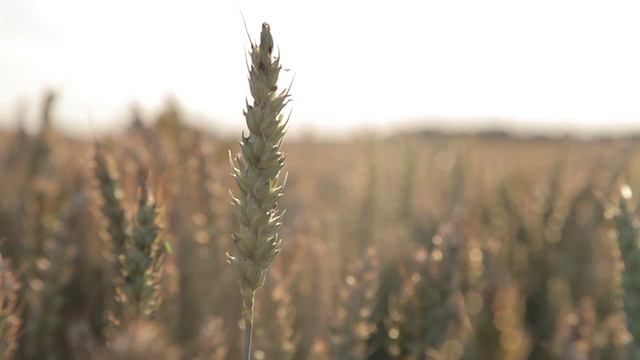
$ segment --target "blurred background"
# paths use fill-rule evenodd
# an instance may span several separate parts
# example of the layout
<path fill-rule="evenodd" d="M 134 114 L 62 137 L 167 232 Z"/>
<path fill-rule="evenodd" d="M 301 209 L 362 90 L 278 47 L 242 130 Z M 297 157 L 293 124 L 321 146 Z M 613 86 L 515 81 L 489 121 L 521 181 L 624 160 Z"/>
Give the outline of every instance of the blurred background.
<path fill-rule="evenodd" d="M 235 253 L 231 234 L 240 228 L 228 194 L 241 192 L 230 173 L 229 154 L 238 154 L 248 92 L 247 53 L 268 21 L 283 67 L 279 89 L 292 85 L 292 116 L 284 143 L 286 187 L 278 208 L 287 210 L 279 234 L 283 245 L 256 300 L 253 359 L 304 360 L 346 359 L 367 360 L 480 360 L 640 359 L 640 212 L 636 195 L 640 190 L 640 39 L 639 4 L 629 1 L 439 1 L 407 2 L 193 1 L 1 0 L 0 13 L 0 305 L 0 358 L 20 360 L 237 360 L 243 351 L 242 304 L 238 282 L 226 261 L 226 252 Z"/>
<path fill-rule="evenodd" d="M 640 114 L 640 53 L 636 48 L 640 35 L 640 23 L 636 20 L 640 5 L 633 1 L 540 1 L 525 3 L 497 0 L 478 1 L 416 2 L 323 1 L 310 3 L 293 1 L 159 1 L 4 0 L 0 4 L 0 127 L 14 127 L 19 118 L 29 130 L 38 127 L 38 104 L 43 92 L 53 89 L 58 93 L 56 126 L 69 134 L 82 136 L 124 128 L 130 120 L 131 107 L 136 107 L 144 119 L 156 115 L 168 98 L 178 100 L 193 125 L 236 136 L 243 127 L 242 109 L 248 93 L 246 55 L 250 45 L 247 30 L 254 39 L 263 21 L 270 23 L 286 69 L 283 86 L 293 81 L 294 117 L 290 129 L 291 136 L 314 134 L 320 136 L 345 137 L 362 128 L 383 133 L 398 129 L 424 128 L 469 129 L 499 128 L 515 132 L 596 134 L 625 133 L 636 130 Z"/>

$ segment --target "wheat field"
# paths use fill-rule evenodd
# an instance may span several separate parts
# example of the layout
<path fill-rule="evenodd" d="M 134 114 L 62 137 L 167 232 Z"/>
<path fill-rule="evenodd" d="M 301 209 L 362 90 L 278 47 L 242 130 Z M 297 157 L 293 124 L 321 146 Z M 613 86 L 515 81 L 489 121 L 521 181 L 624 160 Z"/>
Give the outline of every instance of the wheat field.
<path fill-rule="evenodd" d="M 637 153 L 640 143 L 634 138 L 580 140 L 576 139 L 515 138 L 488 134 L 453 135 L 415 132 L 382 138 L 364 137 L 345 142 L 285 141 L 287 184 L 281 206 L 286 212 L 280 234 L 283 249 L 268 272 L 264 288 L 257 292 L 253 357 L 257 359 L 552 359 L 632 359 L 634 318 L 624 318 L 634 303 L 633 283 L 625 293 L 625 266 L 626 252 L 636 252 L 637 223 L 633 193 L 640 184 Z M 0 234 L 4 274 L 2 331 L 4 350 L 19 359 L 133 359 L 152 358 L 237 359 L 241 350 L 242 297 L 224 254 L 233 251 L 231 235 L 236 225 L 228 191 L 235 188 L 228 163 L 228 151 L 239 152 L 237 140 L 221 138 L 189 126 L 178 109 L 168 108 L 148 126 L 134 124 L 126 132 L 105 138 L 100 144 L 66 138 L 51 127 L 33 135 L 18 131 L 1 133 Z M 105 156 L 124 210 L 122 219 L 131 227 L 136 218 L 143 186 L 158 203 L 159 247 L 164 260 L 157 291 L 161 299 L 153 313 L 116 326 L 108 316 L 118 282 L 111 266 L 106 222 L 94 154 L 101 151 Z M 618 246 L 623 235 L 632 236 L 630 247 Z M 141 185 L 140 172 L 148 173 L 146 185 Z"/>
<path fill-rule="evenodd" d="M 259 200 L 270 207 L 251 213 L 252 195 L 236 201 L 234 197 L 256 187 L 246 180 L 254 170 L 232 170 L 255 153 L 238 144 L 250 138 L 229 138 L 194 127 L 178 104 L 171 102 L 152 119 L 132 119 L 127 130 L 89 141 L 67 137 L 56 129 L 55 93 L 48 93 L 43 104 L 40 131 L 31 134 L 21 129 L 0 131 L 0 244 L 1 262 L 0 357 L 4 359 L 239 359 L 246 350 L 247 290 L 253 294 L 251 359 L 640 359 L 640 259 L 636 194 L 640 189 L 640 137 L 578 139 L 574 138 L 516 137 L 497 132 L 452 134 L 420 130 L 384 136 L 362 135 L 340 142 L 286 139 L 280 143 L 284 161 L 280 179 L 271 177 L 266 193 L 284 192 L 277 208 L 285 211 L 280 225 L 264 230 L 280 219 L 271 200 Z M 229 265 L 247 253 L 238 238 L 274 231 L 280 240 L 248 242 L 270 254 L 255 282 L 248 282 L 251 275 Z"/>

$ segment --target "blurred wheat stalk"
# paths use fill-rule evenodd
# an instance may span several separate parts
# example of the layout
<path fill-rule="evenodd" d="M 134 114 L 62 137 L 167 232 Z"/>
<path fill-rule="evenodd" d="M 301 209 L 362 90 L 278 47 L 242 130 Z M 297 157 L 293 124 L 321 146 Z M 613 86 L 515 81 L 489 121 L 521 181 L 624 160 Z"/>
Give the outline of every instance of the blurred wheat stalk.
<path fill-rule="evenodd" d="M 632 196 L 631 188 L 627 185 L 621 187 L 619 203 L 614 215 L 612 217 L 616 231 L 616 238 L 620 251 L 621 259 L 623 264 L 621 284 L 623 291 L 623 300 L 628 330 L 633 339 L 628 345 L 629 355 L 634 359 L 640 357 L 640 282 L 638 275 L 640 269 L 640 247 L 638 244 L 639 233 L 637 220 L 632 209 L 630 209 L 629 202 Z"/>
<path fill-rule="evenodd" d="M 284 156 L 280 150 L 287 122 L 281 112 L 288 102 L 289 94 L 287 90 L 277 93 L 277 81 L 281 68 L 278 57 L 272 57 L 273 41 L 268 23 L 263 23 L 259 45 L 251 42 L 250 58 L 251 62 L 249 78 L 250 92 L 254 101 L 253 105 L 248 105 L 244 114 L 249 132 L 249 136 L 242 136 L 240 143 L 242 154 L 231 160 L 232 173 L 240 190 L 240 196 L 231 196 L 240 230 L 232 235 L 236 251 L 235 255 L 227 254 L 227 260 L 240 283 L 244 304 L 245 339 L 244 346 L 244 359 L 250 359 L 253 324 L 253 313 L 255 293 L 264 283 L 268 268 L 281 250 L 281 241 L 278 237 L 277 232 L 281 225 L 283 212 L 277 209 L 277 203 L 283 194 L 283 184 L 279 184 L 279 175 L 284 163 Z"/>
<path fill-rule="evenodd" d="M 11 359 L 14 355 L 18 347 L 18 332 L 22 321 L 20 316 L 21 312 L 18 302 L 18 292 L 21 286 L 17 279 L 11 270 L 7 261 L 0 257 L 0 358 L 7 359 Z"/>

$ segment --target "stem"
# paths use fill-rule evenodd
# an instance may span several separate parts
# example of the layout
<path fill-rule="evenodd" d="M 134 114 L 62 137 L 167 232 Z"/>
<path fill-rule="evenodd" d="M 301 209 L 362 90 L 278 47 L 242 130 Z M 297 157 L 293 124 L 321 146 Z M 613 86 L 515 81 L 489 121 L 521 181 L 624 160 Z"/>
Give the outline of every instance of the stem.
<path fill-rule="evenodd" d="M 243 359 L 246 360 L 250 360 L 251 356 L 252 335 L 253 331 L 253 321 L 251 320 L 245 320 L 245 327 L 244 348 L 244 355 Z"/>
<path fill-rule="evenodd" d="M 253 331 L 253 311 L 254 303 L 255 291 L 248 291 L 248 293 L 245 297 L 244 302 L 244 316 L 245 324 L 244 349 L 244 353 L 243 360 L 250 360 L 251 358 L 252 337 Z"/>

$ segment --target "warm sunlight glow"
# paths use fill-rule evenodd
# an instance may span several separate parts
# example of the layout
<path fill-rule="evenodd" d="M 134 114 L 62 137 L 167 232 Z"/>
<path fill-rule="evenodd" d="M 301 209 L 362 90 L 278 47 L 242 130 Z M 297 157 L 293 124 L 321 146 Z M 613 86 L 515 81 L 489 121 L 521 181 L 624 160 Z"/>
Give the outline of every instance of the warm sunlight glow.
<path fill-rule="evenodd" d="M 31 112 L 47 88 L 59 89 L 58 124 L 76 133 L 115 128 L 127 123 L 130 105 L 138 103 L 149 117 L 155 113 L 170 93 L 175 96 L 187 111 L 205 126 L 213 126 L 222 131 L 236 131 L 242 127 L 242 108 L 248 91 L 244 58 L 249 45 L 240 10 L 244 13 L 250 33 L 256 33 L 264 20 L 270 23 L 278 43 L 289 81 L 295 73 L 292 132 L 349 130 L 362 126 L 380 130 L 417 123 L 449 127 L 500 125 L 510 128 L 532 128 L 538 130 L 623 131 L 640 121 L 640 54 L 634 45 L 640 40 L 639 4 L 629 1 L 539 1 L 525 4 L 509 1 L 388 2 L 384 3 L 328 1 L 305 5 L 295 1 L 183 2 L 61 0 L 56 2 L 11 0 L 0 3 L 0 110 L 0 126 L 14 124 L 18 104 L 27 104 Z M 26 117 L 35 124 L 35 112 Z"/>

